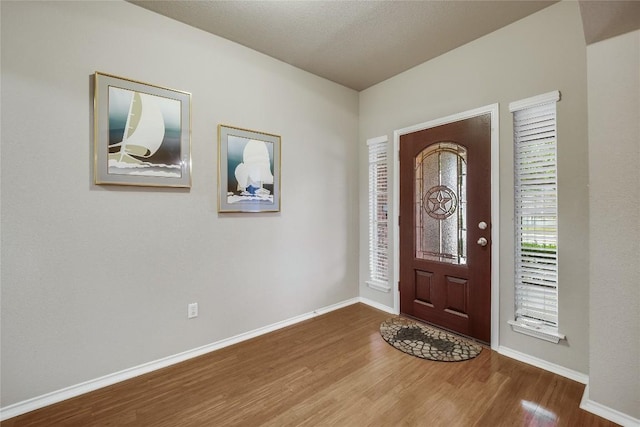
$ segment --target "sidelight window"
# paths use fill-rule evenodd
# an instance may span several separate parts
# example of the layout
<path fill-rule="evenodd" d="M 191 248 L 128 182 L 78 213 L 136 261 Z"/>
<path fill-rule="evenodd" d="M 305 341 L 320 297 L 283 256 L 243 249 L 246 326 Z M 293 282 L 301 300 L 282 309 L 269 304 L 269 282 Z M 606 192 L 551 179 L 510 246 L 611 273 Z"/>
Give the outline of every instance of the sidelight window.
<path fill-rule="evenodd" d="M 367 141 L 369 157 L 368 179 L 369 183 L 369 200 L 368 204 L 369 222 L 369 278 L 366 284 L 372 288 L 386 292 L 390 292 L 388 269 L 388 184 L 387 136 L 371 139 Z"/>
<path fill-rule="evenodd" d="M 509 322 L 515 331 L 557 343 L 565 337 L 558 332 L 558 221 L 557 198 L 557 142 L 556 105 L 560 98 L 560 93 L 557 91 L 509 104 L 513 116 L 514 135 L 515 245 L 515 320 Z"/>

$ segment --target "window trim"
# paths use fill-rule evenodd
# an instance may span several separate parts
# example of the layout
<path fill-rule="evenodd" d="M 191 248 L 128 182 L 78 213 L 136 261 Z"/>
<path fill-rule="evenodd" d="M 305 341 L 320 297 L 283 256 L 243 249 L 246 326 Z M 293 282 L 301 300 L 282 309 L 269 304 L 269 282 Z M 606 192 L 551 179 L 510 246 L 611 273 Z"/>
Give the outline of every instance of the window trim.
<path fill-rule="evenodd" d="M 555 154 L 554 162 L 555 206 L 555 239 L 556 243 L 555 262 L 555 290 L 557 296 L 559 289 L 557 276 L 558 268 L 558 255 L 557 250 L 558 226 L 557 222 L 558 190 L 557 170 L 558 166 L 557 155 L 558 134 L 557 129 L 557 103 L 560 99 L 560 91 L 553 91 L 544 94 L 513 102 L 509 104 L 509 110 L 513 114 L 514 138 L 514 227 L 518 227 L 517 220 L 520 211 L 516 195 L 515 181 L 519 174 L 516 161 L 517 154 L 516 147 L 518 143 L 518 135 L 516 134 L 515 113 L 527 109 L 534 109 L 552 104 L 555 106 L 553 118 L 554 130 L 554 145 L 553 150 Z M 546 323 L 526 316 L 516 316 L 519 306 L 517 300 L 518 269 L 517 264 L 519 260 L 517 248 L 521 247 L 521 242 L 517 241 L 519 233 L 516 229 L 514 237 L 514 243 L 516 250 L 514 261 L 514 280 L 514 314 L 515 320 L 508 320 L 507 324 L 511 325 L 513 331 L 551 342 L 557 343 L 566 337 L 559 332 L 559 308 L 557 304 L 560 297 L 556 296 L 555 322 Z"/>
<path fill-rule="evenodd" d="M 366 282 L 367 286 L 375 290 L 387 293 L 391 291 L 389 269 L 389 237 L 390 233 L 389 220 L 389 186 L 390 184 L 389 173 L 388 138 L 386 135 L 373 138 L 367 140 L 368 152 L 368 267 L 368 273 Z M 386 191 L 383 192 L 386 199 L 386 207 L 387 217 L 385 222 L 375 221 L 375 211 L 377 211 L 378 197 L 380 192 L 378 176 L 374 177 L 374 169 L 371 167 L 379 164 L 383 162 L 386 167 Z M 386 252 L 385 273 L 382 278 L 376 277 L 378 272 L 374 265 L 380 261 L 377 254 L 382 251 Z M 381 246 L 376 236 L 382 224 L 386 228 L 387 238 L 386 244 Z M 372 161 L 372 154 L 375 152 L 384 154 Z"/>

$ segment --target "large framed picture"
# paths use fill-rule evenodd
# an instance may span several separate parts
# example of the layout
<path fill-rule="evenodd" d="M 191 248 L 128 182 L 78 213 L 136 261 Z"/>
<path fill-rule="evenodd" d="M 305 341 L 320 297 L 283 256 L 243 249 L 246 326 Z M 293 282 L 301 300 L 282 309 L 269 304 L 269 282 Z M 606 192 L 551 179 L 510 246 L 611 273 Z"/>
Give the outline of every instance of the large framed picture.
<path fill-rule="evenodd" d="M 218 168 L 219 212 L 280 212 L 280 169 L 281 137 L 276 135 L 223 125 L 219 125 L 218 129 L 219 145 Z"/>
<path fill-rule="evenodd" d="M 94 178 L 96 184 L 104 184 L 171 187 L 191 187 L 190 119 L 191 94 L 112 75 L 96 72 L 94 76 Z"/>

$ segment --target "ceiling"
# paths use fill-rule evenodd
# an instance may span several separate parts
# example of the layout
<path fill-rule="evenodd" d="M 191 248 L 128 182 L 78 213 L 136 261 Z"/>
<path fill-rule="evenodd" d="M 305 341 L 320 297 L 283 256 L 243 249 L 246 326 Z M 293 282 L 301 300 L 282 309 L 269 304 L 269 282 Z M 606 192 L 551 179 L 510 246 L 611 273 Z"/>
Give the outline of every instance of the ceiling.
<path fill-rule="evenodd" d="M 297 67 L 355 90 L 360 91 L 424 62 L 476 39 L 549 6 L 556 1 L 304 1 L 281 1 L 127 0 L 134 4 L 240 44 Z M 621 20 L 625 22 L 622 27 L 640 27 L 640 1 L 581 1 L 581 11 L 585 27 L 585 37 L 588 42 L 594 42 L 619 30 Z"/>

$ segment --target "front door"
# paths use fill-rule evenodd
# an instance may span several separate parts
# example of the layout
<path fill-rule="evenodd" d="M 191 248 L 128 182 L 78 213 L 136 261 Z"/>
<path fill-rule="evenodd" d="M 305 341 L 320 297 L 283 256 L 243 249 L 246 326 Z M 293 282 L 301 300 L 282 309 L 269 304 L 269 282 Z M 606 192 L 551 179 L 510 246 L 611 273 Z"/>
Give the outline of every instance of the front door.
<path fill-rule="evenodd" d="M 400 311 L 404 314 L 489 343 L 491 332 L 491 136 L 491 114 L 487 114 L 407 134 L 400 136 Z"/>

